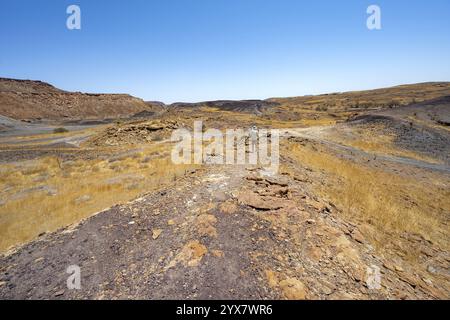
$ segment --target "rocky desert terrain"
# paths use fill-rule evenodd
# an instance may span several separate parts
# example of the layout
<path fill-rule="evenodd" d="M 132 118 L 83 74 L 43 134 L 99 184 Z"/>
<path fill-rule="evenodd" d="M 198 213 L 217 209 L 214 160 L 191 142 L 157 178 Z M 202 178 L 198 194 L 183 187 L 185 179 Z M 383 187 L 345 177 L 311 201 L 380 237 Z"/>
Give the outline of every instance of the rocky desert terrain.
<path fill-rule="evenodd" d="M 450 229 L 450 83 L 424 83 L 367 91 L 260 100 L 163 104 L 158 102 L 148 102 L 126 95 L 100 95 L 65 92 L 42 82 L 0 79 L 0 299 L 450 299 Z M 221 130 L 253 127 L 280 130 L 280 166 L 277 172 L 268 171 L 261 165 L 173 164 L 171 134 L 178 129 L 192 130 L 195 120 L 207 127 Z M 81 289 L 72 291 L 67 286 L 67 267 L 77 265 L 81 271 Z"/>
<path fill-rule="evenodd" d="M 151 112 L 161 111 L 162 107 L 157 103 L 147 103 L 140 99 L 126 94 L 86 94 L 78 92 L 69 92 L 58 89 L 51 85 L 40 81 L 19 80 L 0 78 L 0 115 L 19 120 L 37 121 L 38 120 L 75 120 L 106 119 L 104 118 L 114 119 L 131 116 L 144 111 Z"/>

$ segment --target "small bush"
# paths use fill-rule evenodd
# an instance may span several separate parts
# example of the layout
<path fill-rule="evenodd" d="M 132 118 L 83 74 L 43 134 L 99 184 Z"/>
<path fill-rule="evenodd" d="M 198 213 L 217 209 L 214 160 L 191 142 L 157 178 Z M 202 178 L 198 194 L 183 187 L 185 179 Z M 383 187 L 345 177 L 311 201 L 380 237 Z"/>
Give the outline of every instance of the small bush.
<path fill-rule="evenodd" d="M 328 111 L 328 107 L 326 106 L 319 106 L 314 110 L 319 111 L 324 111 L 322 112 Z"/>
<path fill-rule="evenodd" d="M 66 133 L 70 131 L 65 128 L 61 127 L 59 128 L 55 128 L 53 131 L 54 134 L 57 134 Z"/>
<path fill-rule="evenodd" d="M 159 142 L 164 140 L 164 136 L 161 134 L 158 134 L 154 135 L 152 140 L 158 142 Z"/>

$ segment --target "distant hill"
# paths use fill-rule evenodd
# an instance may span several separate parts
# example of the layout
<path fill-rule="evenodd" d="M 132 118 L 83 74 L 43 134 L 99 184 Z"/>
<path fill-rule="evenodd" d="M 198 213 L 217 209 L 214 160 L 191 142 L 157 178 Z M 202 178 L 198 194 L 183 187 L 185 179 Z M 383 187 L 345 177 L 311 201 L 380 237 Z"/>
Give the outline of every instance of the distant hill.
<path fill-rule="evenodd" d="M 278 103 L 287 108 L 296 108 L 320 111 L 341 111 L 353 109 L 356 110 L 394 108 L 450 95 L 450 82 L 431 82 L 427 83 L 423 83 L 403 85 L 385 88 L 361 91 L 355 91 L 339 93 L 334 93 L 311 96 L 305 96 L 282 98 L 273 98 L 267 100 Z"/>
<path fill-rule="evenodd" d="M 440 125 L 438 126 L 450 127 L 450 96 L 445 96 L 413 104 L 393 109 L 381 110 L 371 114 L 385 116 L 416 122 L 423 125 L 433 126 Z"/>
<path fill-rule="evenodd" d="M 76 92 L 69 92 L 61 90 L 45 82 L 28 80 L 19 80 L 0 78 L 0 115 L 19 120 L 27 119 L 31 120 L 42 119 L 56 120 L 89 119 L 100 119 L 129 117 L 144 111 L 150 112 L 159 111 L 161 107 L 155 104 L 149 104 L 138 98 L 125 94 L 88 94 Z"/>
<path fill-rule="evenodd" d="M 264 100 L 226 100 L 208 101 L 193 103 L 186 103 L 180 102 L 171 104 L 166 108 L 180 112 L 188 111 L 194 112 L 203 108 L 216 109 L 222 111 L 228 111 L 268 116 L 273 118 L 282 119 L 291 117 L 298 112 L 331 113 L 342 112 L 361 112 L 369 110 L 374 110 L 391 109 L 450 95 L 450 82 L 432 82 L 428 83 L 411 84 L 379 89 L 338 93 L 292 97 L 272 98 Z"/>
<path fill-rule="evenodd" d="M 219 110 L 224 111 L 231 111 L 238 112 L 259 114 L 259 115 L 264 113 L 264 111 L 272 107 L 280 105 L 278 103 L 264 100 L 219 100 L 215 101 L 209 101 L 194 103 L 182 103 L 180 102 L 172 104 L 168 107 L 171 109 L 184 109 L 188 108 L 193 109 L 205 107 Z"/>
<path fill-rule="evenodd" d="M 202 112 L 205 108 L 209 110 L 226 111 L 251 114 L 277 120 L 298 119 L 326 114 L 334 115 L 388 109 L 392 109 L 450 95 L 450 82 L 433 82 L 407 85 L 371 90 L 282 98 L 273 98 L 265 100 L 222 100 L 193 103 L 176 103 L 169 105 L 156 101 L 144 101 L 138 98 L 125 94 L 89 94 L 63 91 L 47 83 L 39 81 L 6 79 L 0 77 L 0 115 L 17 120 L 33 120 L 38 119 L 61 120 L 79 120 L 133 118 L 148 118 L 156 116 L 167 111 L 178 114 Z"/>

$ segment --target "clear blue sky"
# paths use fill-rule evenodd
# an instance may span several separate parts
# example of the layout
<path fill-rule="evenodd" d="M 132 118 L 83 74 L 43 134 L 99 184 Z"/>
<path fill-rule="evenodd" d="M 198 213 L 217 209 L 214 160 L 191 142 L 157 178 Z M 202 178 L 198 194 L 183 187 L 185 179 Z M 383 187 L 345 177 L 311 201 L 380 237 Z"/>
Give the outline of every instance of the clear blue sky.
<path fill-rule="evenodd" d="M 446 0 L 310 0 L 306 1 L 296 0 L 93 0 L 1 0 L 0 5 L 0 77 L 43 80 L 65 90 L 91 92 L 129 93 L 147 100 L 161 100 L 165 102 L 222 99 L 266 98 L 277 96 L 291 96 L 381 87 L 399 84 L 432 81 L 450 81 L 450 1 Z M 82 30 L 70 32 L 66 27 L 66 7 L 71 4 L 80 5 L 82 14 Z M 371 4 L 380 5 L 382 12 L 382 31 L 369 31 L 366 27 L 366 9 Z"/>

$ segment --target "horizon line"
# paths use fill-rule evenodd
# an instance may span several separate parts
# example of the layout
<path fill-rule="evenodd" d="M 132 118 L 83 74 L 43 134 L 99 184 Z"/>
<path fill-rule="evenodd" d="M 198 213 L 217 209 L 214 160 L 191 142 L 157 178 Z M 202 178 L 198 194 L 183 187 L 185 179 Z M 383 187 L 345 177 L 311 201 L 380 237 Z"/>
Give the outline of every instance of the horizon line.
<path fill-rule="evenodd" d="M 432 81 L 427 81 L 411 83 L 405 83 L 388 86 L 379 87 L 367 89 L 357 89 L 341 91 L 332 91 L 313 94 L 306 94 L 283 96 L 276 96 L 265 98 L 256 98 L 234 99 L 220 99 L 222 98 L 208 100 L 194 101 L 177 101 L 169 103 L 161 100 L 153 99 L 148 100 L 130 93 L 122 92 L 99 92 L 77 91 L 68 91 L 50 82 L 43 80 L 4 77 L 0 76 L 0 80 L 24 81 L 38 82 L 46 84 L 64 92 L 71 93 L 77 93 L 97 95 L 128 95 L 132 97 L 140 99 L 145 102 L 163 103 L 164 105 L 169 106 L 175 104 L 196 104 L 208 102 L 229 101 L 267 101 L 273 99 L 288 99 L 293 98 L 317 96 L 337 94 L 354 93 L 367 91 L 380 90 L 404 86 L 418 85 L 429 84 L 450 83 L 450 80 Z"/>

